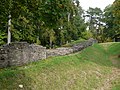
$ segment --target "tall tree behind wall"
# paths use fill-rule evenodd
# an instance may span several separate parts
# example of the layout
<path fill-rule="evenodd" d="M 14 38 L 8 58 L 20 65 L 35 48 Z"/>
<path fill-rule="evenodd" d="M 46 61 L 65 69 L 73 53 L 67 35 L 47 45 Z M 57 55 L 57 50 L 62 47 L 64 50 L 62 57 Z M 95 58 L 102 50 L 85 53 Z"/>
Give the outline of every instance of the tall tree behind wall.
<path fill-rule="evenodd" d="M 115 0 L 113 4 L 113 9 L 112 13 L 113 11 L 114 21 L 114 27 L 115 25 L 114 29 L 116 34 L 120 34 L 120 0 Z"/>
<path fill-rule="evenodd" d="M 91 8 L 91 6 L 87 11 L 86 10 L 87 14 L 86 16 L 90 18 L 89 19 L 88 23 L 89 29 L 93 34 L 96 39 L 97 35 L 100 31 L 100 27 L 102 23 L 101 18 L 102 20 L 102 10 L 101 9 L 96 7 L 97 8 Z"/>
<path fill-rule="evenodd" d="M 17 41 L 26 41 L 30 43 L 36 43 L 41 44 L 45 46 L 52 47 L 54 43 L 54 45 L 60 45 L 64 44 L 68 41 L 75 40 L 79 38 L 81 33 L 84 28 L 85 30 L 84 24 L 84 20 L 82 19 L 80 10 L 83 10 L 79 7 L 79 3 L 78 0 L 36 0 L 21 0 L 23 1 L 17 0 L 11 0 L 12 1 L 12 5 L 10 5 L 10 3 L 8 3 L 10 0 L 1 0 L 0 3 L 0 11 L 1 9 L 0 16 L 1 19 L 0 24 L 0 32 L 3 33 L 0 37 L 2 44 L 6 42 L 7 30 L 8 24 L 8 16 L 11 15 L 12 22 L 10 27 L 11 27 L 12 38 L 12 42 Z M 9 10 L 9 4 L 11 7 Z M 68 20 L 69 18 L 69 22 Z"/>
<path fill-rule="evenodd" d="M 114 19 L 113 12 L 112 14 L 113 9 L 112 5 L 110 5 L 106 6 L 106 8 L 104 10 L 104 22 L 105 24 L 104 33 L 107 41 L 108 38 L 112 38 L 114 36 L 115 30 L 113 30 L 114 28 L 114 22 L 113 24 Z"/>
<path fill-rule="evenodd" d="M 109 5 L 105 8 L 104 13 L 104 21 L 106 25 L 105 26 L 104 32 L 105 36 L 107 39 L 111 39 L 111 41 L 114 37 L 115 36 L 118 34 L 120 34 L 120 12 L 119 14 L 120 10 L 120 0 L 115 0 L 113 4 L 111 5 Z"/>
<path fill-rule="evenodd" d="M 9 19 L 8 19 L 10 8 L 8 3 L 10 2 L 7 0 L 0 0 L 0 44 L 5 44 L 3 43 L 7 42 L 7 37 L 5 36 L 7 36 L 8 22 Z"/>

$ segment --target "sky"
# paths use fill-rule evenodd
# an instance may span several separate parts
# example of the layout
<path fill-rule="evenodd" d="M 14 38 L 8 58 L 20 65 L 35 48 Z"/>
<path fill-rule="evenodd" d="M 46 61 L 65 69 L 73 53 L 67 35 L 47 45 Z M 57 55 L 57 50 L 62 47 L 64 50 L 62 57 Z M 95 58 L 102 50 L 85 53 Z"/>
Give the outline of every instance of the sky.
<path fill-rule="evenodd" d="M 90 8 L 88 7 L 93 7 L 93 8 L 97 7 L 102 9 L 103 11 L 104 9 L 107 5 L 111 4 L 116 0 L 79 0 L 80 2 L 80 7 L 81 5 L 84 10 L 86 10 Z"/>

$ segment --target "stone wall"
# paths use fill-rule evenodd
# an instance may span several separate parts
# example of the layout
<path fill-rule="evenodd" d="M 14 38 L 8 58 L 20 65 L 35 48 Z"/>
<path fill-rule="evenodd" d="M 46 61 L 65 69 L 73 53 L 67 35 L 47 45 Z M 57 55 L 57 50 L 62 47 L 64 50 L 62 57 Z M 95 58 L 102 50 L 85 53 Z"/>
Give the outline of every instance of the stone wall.
<path fill-rule="evenodd" d="M 46 54 L 47 53 L 46 55 L 47 57 L 58 56 L 66 55 L 71 53 L 80 51 L 85 48 L 94 44 L 94 43 L 98 43 L 97 42 L 96 40 L 91 38 L 91 39 L 88 40 L 80 43 L 78 44 L 76 44 L 71 47 L 63 47 L 55 49 L 51 49 L 47 50 Z"/>
<path fill-rule="evenodd" d="M 67 48 L 63 47 L 60 47 L 62 48 L 52 49 L 48 49 L 46 53 L 46 57 L 59 56 L 66 55 L 72 53 L 73 53 L 73 49 L 69 47 L 70 48 L 66 47 Z"/>
<path fill-rule="evenodd" d="M 97 43 L 97 40 L 91 38 L 91 39 L 88 40 L 74 45 L 72 46 L 73 52 L 81 51 L 83 49 L 87 47 L 91 46 L 95 43 Z"/>
<path fill-rule="evenodd" d="M 58 56 L 70 54 L 74 52 L 80 51 L 85 48 L 94 44 L 95 43 L 97 43 L 97 41 L 93 39 L 89 39 L 89 40 L 82 42 L 78 44 L 74 45 L 71 47 L 63 47 L 55 49 L 48 49 L 47 51 L 46 47 L 45 47 L 38 45 L 31 44 L 31 45 L 25 42 L 11 43 L 8 45 L 8 44 L 1 47 L 0 50 L 0 68 L 6 67 L 9 66 L 17 66 L 25 64 L 29 62 L 31 62 L 39 60 L 45 59 L 49 57 Z"/>
<path fill-rule="evenodd" d="M 8 55 L 7 50 L 5 50 L 2 48 L 0 48 L 0 68 L 5 67 L 7 67 L 8 63 Z"/>
<path fill-rule="evenodd" d="M 0 48 L 0 67 L 15 66 L 26 64 L 26 63 L 39 60 L 40 59 L 46 59 L 46 48 L 38 45 L 31 45 L 25 42 L 22 42 L 18 43 L 12 43 L 8 45 L 5 45 Z"/>

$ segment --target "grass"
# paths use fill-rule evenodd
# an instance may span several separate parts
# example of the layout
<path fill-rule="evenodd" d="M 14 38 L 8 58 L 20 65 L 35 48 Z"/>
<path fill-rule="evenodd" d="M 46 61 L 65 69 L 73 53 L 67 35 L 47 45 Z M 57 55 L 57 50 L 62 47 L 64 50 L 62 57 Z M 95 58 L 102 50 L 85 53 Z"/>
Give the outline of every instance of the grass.
<path fill-rule="evenodd" d="M 120 78 L 118 78 L 112 82 L 113 85 L 112 90 L 120 90 Z"/>
<path fill-rule="evenodd" d="M 94 46 L 89 47 L 78 53 L 73 54 L 65 56 L 61 56 L 45 59 L 47 60 L 44 60 L 32 63 L 24 66 L 18 67 L 14 67 L 2 69 L 0 69 L 0 90 L 91 90 L 96 89 L 101 86 L 108 75 L 111 74 L 112 70 L 113 67 L 118 68 L 119 68 L 119 66 L 115 64 L 114 65 L 110 59 L 108 59 L 112 56 L 117 55 L 120 53 L 120 43 L 113 43 L 107 49 L 104 49 L 103 45 L 99 44 L 95 44 Z M 119 79 L 113 81 L 113 90 L 119 90 L 120 86 Z M 23 85 L 23 88 L 20 88 L 19 85 Z M 120 60 L 117 58 L 115 58 L 115 60 Z"/>
<path fill-rule="evenodd" d="M 87 40 L 81 38 L 80 39 L 71 41 L 71 42 L 64 45 L 62 46 L 65 47 L 70 47 L 76 44 L 80 43 Z"/>

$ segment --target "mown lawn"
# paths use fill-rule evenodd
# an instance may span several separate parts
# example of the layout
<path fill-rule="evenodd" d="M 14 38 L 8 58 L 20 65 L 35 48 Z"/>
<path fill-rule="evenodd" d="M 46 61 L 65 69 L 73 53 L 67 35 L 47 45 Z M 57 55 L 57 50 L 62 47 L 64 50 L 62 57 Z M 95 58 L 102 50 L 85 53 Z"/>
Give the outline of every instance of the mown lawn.
<path fill-rule="evenodd" d="M 93 46 L 89 47 L 78 53 L 73 54 L 65 56 L 61 56 L 57 57 L 49 58 L 46 60 L 44 60 L 32 63 L 24 66 L 18 67 L 13 67 L 4 69 L 0 69 L 0 90 L 96 90 L 103 85 L 103 83 L 107 76 L 111 74 L 112 72 L 112 68 L 118 68 L 119 70 L 120 64 L 120 63 L 114 63 L 113 65 L 113 62 L 119 62 L 120 60 L 118 57 L 117 59 L 117 55 L 120 54 L 120 43 L 111 43 L 110 45 L 106 46 L 106 48 L 105 49 L 104 44 L 96 44 Z M 112 83 L 113 83 L 112 89 L 115 90 L 120 90 L 120 82 L 119 84 L 120 79 L 119 77 L 119 79 L 115 79 Z M 113 57 L 115 61 L 111 61 L 113 60 Z M 21 85 L 24 87 L 19 87 Z M 112 60 L 111 58 L 112 56 Z"/>

